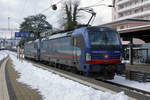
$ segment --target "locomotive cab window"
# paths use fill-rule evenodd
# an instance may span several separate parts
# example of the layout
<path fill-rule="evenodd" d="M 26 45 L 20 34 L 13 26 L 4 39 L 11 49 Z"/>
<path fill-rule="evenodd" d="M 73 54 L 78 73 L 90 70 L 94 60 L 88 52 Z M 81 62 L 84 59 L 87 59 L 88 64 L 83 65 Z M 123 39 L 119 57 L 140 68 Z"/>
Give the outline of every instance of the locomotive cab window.
<path fill-rule="evenodd" d="M 119 44 L 120 46 L 119 36 L 117 32 L 112 30 L 103 30 L 101 31 L 100 29 L 90 30 L 91 29 L 88 30 L 90 42 L 92 50 L 93 49 L 99 49 L 103 50 L 104 49 L 109 50 L 107 49 L 111 50 L 113 48 L 118 50 L 120 48 Z"/>
<path fill-rule="evenodd" d="M 83 36 L 82 35 L 78 35 L 74 37 L 72 37 L 72 44 L 71 42 L 72 45 L 80 48 L 84 48 L 85 47 L 84 42 Z"/>

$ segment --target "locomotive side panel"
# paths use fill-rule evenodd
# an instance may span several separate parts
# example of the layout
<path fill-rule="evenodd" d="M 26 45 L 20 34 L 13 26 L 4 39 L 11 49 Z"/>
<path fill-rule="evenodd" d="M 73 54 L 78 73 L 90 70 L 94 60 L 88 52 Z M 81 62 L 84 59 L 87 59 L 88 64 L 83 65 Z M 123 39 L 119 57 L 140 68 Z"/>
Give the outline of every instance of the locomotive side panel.
<path fill-rule="evenodd" d="M 45 41 L 41 41 L 41 46 L 40 50 L 41 48 L 40 53 L 40 59 L 41 61 L 45 61 L 48 62 L 49 60 L 49 56 L 45 56 L 48 55 L 49 52 L 48 51 L 49 47 L 48 46 L 50 45 L 48 40 L 43 40 Z"/>
<path fill-rule="evenodd" d="M 45 60 L 49 62 L 57 63 L 69 66 L 76 67 L 78 66 L 79 60 L 78 63 L 76 59 L 79 58 L 80 55 L 76 55 L 75 53 L 76 51 L 74 50 L 78 50 L 78 48 L 71 45 L 71 37 L 69 36 L 64 36 L 66 37 L 61 37 L 59 38 L 46 40 L 42 42 L 42 46 L 43 44 L 41 51 L 41 60 Z"/>

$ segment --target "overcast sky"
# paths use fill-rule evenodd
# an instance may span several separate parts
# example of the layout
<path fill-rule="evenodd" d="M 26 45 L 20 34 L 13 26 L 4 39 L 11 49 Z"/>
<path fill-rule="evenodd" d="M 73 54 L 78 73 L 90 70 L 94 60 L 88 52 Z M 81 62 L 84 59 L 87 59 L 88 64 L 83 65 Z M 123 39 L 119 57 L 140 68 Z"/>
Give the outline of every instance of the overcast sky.
<path fill-rule="evenodd" d="M 61 0 L 0 0 L 0 28 L 8 28 L 8 17 L 10 17 L 10 28 L 19 28 L 20 23 L 23 21 L 23 18 L 31 15 L 35 15 L 39 13 L 50 6 L 51 5 L 56 3 L 60 1 Z M 96 13 L 96 18 L 93 23 L 92 25 L 98 25 L 109 22 L 112 20 L 112 12 L 111 14 L 112 8 L 111 8 L 104 6 L 99 6 L 93 8 Z M 61 6 L 61 2 L 58 6 L 58 10 L 54 11 L 52 9 L 46 10 L 48 11 L 43 12 L 47 17 L 48 22 L 53 25 L 53 27 L 59 28 L 59 20 L 61 9 L 60 11 Z M 80 7 L 84 7 L 94 5 L 100 4 L 102 3 L 110 5 L 112 4 L 112 0 L 80 0 Z M 83 17 L 80 21 L 83 23 L 87 23 L 87 22 L 91 15 L 85 13 Z M 5 32 L 0 30 L 0 37 L 10 37 L 10 32 L 5 31 Z M 62 0 L 64 1 L 66 0 Z"/>

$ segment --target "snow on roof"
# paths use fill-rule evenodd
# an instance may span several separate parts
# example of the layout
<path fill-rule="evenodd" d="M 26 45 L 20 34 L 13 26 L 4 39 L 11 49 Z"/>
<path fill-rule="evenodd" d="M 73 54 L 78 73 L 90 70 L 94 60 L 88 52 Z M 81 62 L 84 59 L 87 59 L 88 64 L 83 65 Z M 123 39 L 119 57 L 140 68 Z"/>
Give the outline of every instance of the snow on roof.
<path fill-rule="evenodd" d="M 33 42 L 34 41 L 31 41 L 27 42 L 27 44 L 29 44 Z"/>
<path fill-rule="evenodd" d="M 57 38 L 64 37 L 68 35 L 67 31 L 66 33 L 60 33 L 52 35 L 49 36 L 41 39 L 41 41 L 48 40 L 49 39 L 53 39 Z"/>
<path fill-rule="evenodd" d="M 47 38 L 42 38 L 41 41 L 47 40 Z"/>
<path fill-rule="evenodd" d="M 67 33 L 57 33 L 59 34 L 52 35 L 47 38 L 49 39 L 53 39 L 62 37 L 67 36 Z"/>
<path fill-rule="evenodd" d="M 40 39 L 36 39 L 35 42 L 38 42 L 39 40 Z"/>

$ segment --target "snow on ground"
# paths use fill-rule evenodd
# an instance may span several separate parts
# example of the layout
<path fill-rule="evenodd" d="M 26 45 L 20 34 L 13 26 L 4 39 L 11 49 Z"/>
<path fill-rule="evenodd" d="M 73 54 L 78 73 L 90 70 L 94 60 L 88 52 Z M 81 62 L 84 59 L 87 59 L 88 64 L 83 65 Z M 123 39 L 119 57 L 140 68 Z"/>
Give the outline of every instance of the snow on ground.
<path fill-rule="evenodd" d="M 0 61 L 6 57 L 8 55 L 2 50 L 0 50 Z"/>
<path fill-rule="evenodd" d="M 13 55 L 17 56 L 17 53 L 16 52 L 12 52 L 7 50 L 4 50 L 5 55 L 6 54 Z"/>
<path fill-rule="evenodd" d="M 114 79 L 109 81 L 117 83 L 124 85 L 132 87 L 143 90 L 150 92 L 150 83 L 149 82 L 143 83 L 138 82 L 136 81 L 126 80 L 125 77 L 115 75 Z"/>
<path fill-rule="evenodd" d="M 10 56 L 13 61 L 13 64 L 16 71 L 20 73 L 20 78 L 16 80 L 18 80 L 18 81 L 28 85 L 29 86 L 34 89 L 37 89 L 42 96 L 43 100 L 128 100 L 129 98 L 123 92 L 115 94 L 112 94 L 107 92 L 103 92 L 81 84 L 77 82 L 70 80 L 55 74 L 46 70 L 41 69 L 34 66 L 30 63 L 25 61 L 22 62 L 17 59 L 16 56 L 15 56 L 10 53 Z"/>

